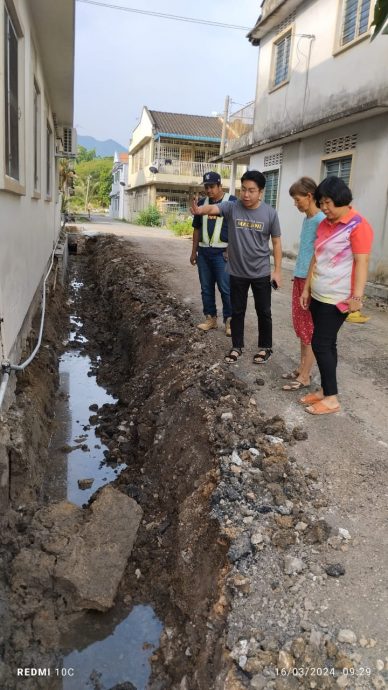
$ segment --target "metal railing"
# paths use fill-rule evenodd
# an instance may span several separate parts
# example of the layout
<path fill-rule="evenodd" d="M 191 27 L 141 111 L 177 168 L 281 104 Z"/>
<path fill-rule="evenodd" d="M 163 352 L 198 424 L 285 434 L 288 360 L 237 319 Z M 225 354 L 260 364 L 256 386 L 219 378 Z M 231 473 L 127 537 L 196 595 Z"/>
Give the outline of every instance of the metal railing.
<path fill-rule="evenodd" d="M 252 143 L 253 137 L 254 113 L 255 109 L 255 101 L 252 101 L 239 110 L 229 116 L 226 131 L 226 143 L 225 150 L 229 152 L 248 144 Z"/>
<path fill-rule="evenodd" d="M 173 159 L 162 159 L 155 162 L 154 167 L 158 174 L 165 175 L 171 175 L 195 177 L 202 178 L 205 173 L 211 170 L 219 173 L 223 179 L 229 179 L 231 175 L 231 165 L 222 163 L 199 162 L 191 161 L 185 161 Z"/>

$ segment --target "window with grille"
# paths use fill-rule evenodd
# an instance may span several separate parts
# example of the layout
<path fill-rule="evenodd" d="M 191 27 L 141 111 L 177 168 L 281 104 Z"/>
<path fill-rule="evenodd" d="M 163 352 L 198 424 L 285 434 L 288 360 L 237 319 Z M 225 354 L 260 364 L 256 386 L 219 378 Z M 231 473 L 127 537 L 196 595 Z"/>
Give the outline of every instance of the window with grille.
<path fill-rule="evenodd" d="M 47 122 L 46 129 L 46 196 L 51 198 L 52 188 L 52 130 L 49 122 Z"/>
<path fill-rule="evenodd" d="M 40 135 L 41 137 L 40 128 L 40 94 L 39 87 L 35 79 L 34 81 L 33 100 L 33 156 L 34 169 L 33 170 L 33 181 L 34 191 L 38 192 L 40 188 Z"/>
<path fill-rule="evenodd" d="M 194 156 L 194 161 L 197 162 L 205 162 L 206 160 L 206 151 L 203 149 L 195 149 Z"/>
<path fill-rule="evenodd" d="M 171 160 L 171 161 L 180 159 L 180 146 L 174 146 L 166 144 L 162 144 L 158 151 L 160 154 L 160 158 L 163 159 Z"/>
<path fill-rule="evenodd" d="M 19 108 L 18 85 L 18 45 L 19 41 L 17 33 L 6 6 L 4 9 L 4 65 L 5 87 L 5 164 L 6 174 L 14 179 L 19 180 Z"/>
<path fill-rule="evenodd" d="M 371 0 L 344 0 L 343 11 L 341 37 L 341 45 L 343 46 L 351 42 L 360 36 L 368 32 Z"/>
<path fill-rule="evenodd" d="M 274 47 L 275 50 L 274 59 L 273 87 L 278 86 L 288 79 L 291 43 L 291 31 L 275 42 Z"/>
<path fill-rule="evenodd" d="M 169 188 L 156 188 L 156 204 L 160 212 L 164 215 L 170 213 L 174 213 L 187 214 L 190 203 L 190 196 L 188 191 L 184 190 L 176 190 Z"/>
<path fill-rule="evenodd" d="M 352 160 L 352 155 L 339 158 L 332 159 L 324 161 L 324 173 L 323 177 L 332 176 L 336 176 L 340 178 L 349 186 L 350 179 Z"/>
<path fill-rule="evenodd" d="M 279 170 L 274 170 L 270 171 L 266 171 L 264 174 L 266 179 L 266 183 L 264 191 L 264 202 L 276 208 L 277 206 L 278 191 L 279 175 Z"/>

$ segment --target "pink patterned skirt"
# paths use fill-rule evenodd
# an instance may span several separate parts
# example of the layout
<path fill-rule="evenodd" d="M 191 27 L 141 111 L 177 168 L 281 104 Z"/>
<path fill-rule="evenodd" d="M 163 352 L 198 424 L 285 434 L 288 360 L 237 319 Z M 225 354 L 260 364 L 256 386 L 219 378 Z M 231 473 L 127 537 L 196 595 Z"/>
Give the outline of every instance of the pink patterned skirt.
<path fill-rule="evenodd" d="M 295 277 L 293 282 L 292 301 L 292 317 L 294 330 L 298 338 L 306 345 L 311 344 L 311 341 L 314 327 L 310 311 L 302 309 L 300 302 L 300 297 L 303 291 L 305 283 L 305 278 Z"/>

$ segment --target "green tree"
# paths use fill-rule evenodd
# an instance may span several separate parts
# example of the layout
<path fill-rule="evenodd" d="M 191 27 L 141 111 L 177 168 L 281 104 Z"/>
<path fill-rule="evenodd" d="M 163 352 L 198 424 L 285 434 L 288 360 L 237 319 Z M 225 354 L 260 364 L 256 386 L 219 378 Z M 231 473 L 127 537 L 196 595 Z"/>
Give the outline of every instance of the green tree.
<path fill-rule="evenodd" d="M 373 33 L 372 40 L 379 34 L 384 27 L 388 19 L 388 0 L 377 0 L 374 10 L 374 16 L 372 24 L 375 28 Z M 388 33 L 388 28 L 384 29 L 383 33 Z"/>
<path fill-rule="evenodd" d="M 90 150 L 86 149 L 86 147 L 79 145 L 77 147 L 77 153 L 76 162 L 78 163 L 91 161 L 96 158 L 96 149 L 92 149 Z"/>
<path fill-rule="evenodd" d="M 72 206 L 78 209 L 87 210 L 89 203 L 93 207 L 100 207 L 105 208 L 109 206 L 110 200 L 110 194 L 113 178 L 112 173 L 113 161 L 113 157 L 105 158 L 95 158 L 78 162 L 75 167 L 75 194 L 72 198 Z"/>
<path fill-rule="evenodd" d="M 73 195 L 74 191 L 73 189 L 74 185 L 74 177 L 73 162 L 65 158 L 61 158 L 59 161 L 58 172 L 59 170 L 59 190 L 62 194 L 61 203 L 61 211 L 64 212 L 67 208 L 69 202 L 69 198 Z"/>

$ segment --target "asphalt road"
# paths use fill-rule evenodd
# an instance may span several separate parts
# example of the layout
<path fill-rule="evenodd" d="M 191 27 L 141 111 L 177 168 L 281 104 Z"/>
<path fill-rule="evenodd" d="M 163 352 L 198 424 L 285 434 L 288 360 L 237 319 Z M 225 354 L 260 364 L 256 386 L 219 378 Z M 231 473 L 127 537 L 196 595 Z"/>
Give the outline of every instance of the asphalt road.
<path fill-rule="evenodd" d="M 252 296 L 250 296 L 246 321 L 246 346 L 242 359 L 232 367 L 236 374 L 252 386 L 259 407 L 270 416 L 280 414 L 291 426 L 302 425 L 308 433 L 308 440 L 297 444 L 291 452 L 303 466 L 317 468 L 321 474 L 329 505 L 321 513 L 332 525 L 348 529 L 353 539 L 349 550 L 334 556 L 346 566 L 346 576 L 340 580 L 328 579 L 326 592 L 327 616 L 353 630 L 358 637 L 364 635 L 378 640 L 382 655 L 388 656 L 387 628 L 388 612 L 388 548 L 387 511 L 388 429 L 387 418 L 388 392 L 388 311 L 370 299 L 363 312 L 372 318 L 368 323 L 361 325 L 345 323 L 339 335 L 339 361 L 338 378 L 342 411 L 338 414 L 318 418 L 308 415 L 298 403 L 299 393 L 282 391 L 281 373 L 293 369 L 298 362 L 299 344 L 293 332 L 291 320 L 291 294 L 292 262 L 285 261 L 282 288 L 273 294 L 274 354 L 269 362 L 260 366 L 252 364 L 252 355 L 256 350 L 257 328 Z M 203 317 L 197 269 L 190 265 L 191 242 L 186 238 L 178 238 L 166 230 L 140 227 L 120 222 L 110 222 L 103 218 L 92 218 L 95 222 L 85 225 L 87 232 L 110 233 L 124 237 L 133 243 L 134 249 L 159 265 L 161 274 L 175 295 L 185 303 L 199 320 Z M 204 335 L 214 352 L 214 360 L 219 361 L 231 346 L 221 327 Z M 266 384 L 260 387 L 254 382 L 258 375 Z M 318 373 L 315 369 L 315 382 L 319 384 Z"/>

